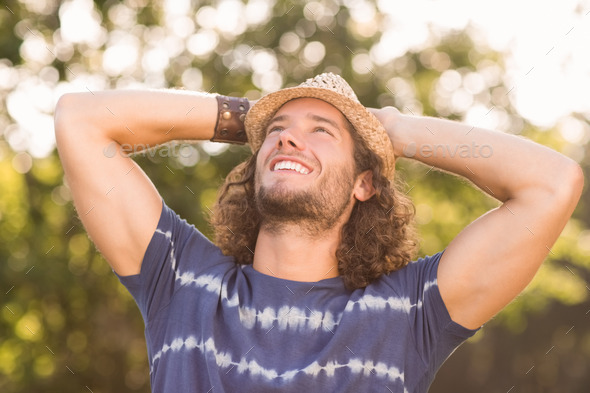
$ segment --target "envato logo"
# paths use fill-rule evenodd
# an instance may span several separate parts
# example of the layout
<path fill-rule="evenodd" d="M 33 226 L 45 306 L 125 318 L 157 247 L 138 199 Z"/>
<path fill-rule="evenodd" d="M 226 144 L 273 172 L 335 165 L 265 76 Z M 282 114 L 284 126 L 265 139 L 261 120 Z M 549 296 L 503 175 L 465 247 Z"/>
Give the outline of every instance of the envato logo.
<path fill-rule="evenodd" d="M 157 157 L 166 158 L 175 157 L 188 158 L 195 154 L 195 150 L 189 143 L 179 143 L 175 142 L 162 145 L 138 144 L 119 144 L 113 141 L 103 148 L 103 155 L 108 158 L 113 158 L 118 154 L 124 157 L 127 157 L 135 155 L 144 155 L 152 158 Z"/>
<path fill-rule="evenodd" d="M 423 144 L 418 147 L 414 141 L 406 146 L 403 150 L 404 155 L 410 158 L 414 157 L 419 158 L 453 158 L 457 157 L 464 158 L 490 158 L 493 154 L 493 150 L 492 146 L 485 144 L 480 146 L 473 141 L 471 145 L 465 144 L 452 145 L 448 144 Z"/>

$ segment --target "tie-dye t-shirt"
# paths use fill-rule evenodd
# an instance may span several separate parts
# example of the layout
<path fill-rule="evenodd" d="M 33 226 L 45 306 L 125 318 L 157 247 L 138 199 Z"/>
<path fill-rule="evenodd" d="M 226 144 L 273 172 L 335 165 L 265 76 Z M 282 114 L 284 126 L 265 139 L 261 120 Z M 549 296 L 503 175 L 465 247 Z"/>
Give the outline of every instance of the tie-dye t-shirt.
<path fill-rule="evenodd" d="M 140 274 L 119 278 L 136 300 L 144 319 L 152 390 L 157 393 L 212 392 L 278 392 L 426 392 L 440 366 L 456 347 L 475 332 L 452 322 L 438 290 L 436 276 L 440 254 L 421 259 L 396 272 L 384 276 L 363 289 L 347 290 L 340 277 L 313 282 L 298 282 L 277 278 L 248 266 L 237 266 L 231 257 L 226 256 L 196 229 L 163 204 L 160 220 L 145 254 Z"/>

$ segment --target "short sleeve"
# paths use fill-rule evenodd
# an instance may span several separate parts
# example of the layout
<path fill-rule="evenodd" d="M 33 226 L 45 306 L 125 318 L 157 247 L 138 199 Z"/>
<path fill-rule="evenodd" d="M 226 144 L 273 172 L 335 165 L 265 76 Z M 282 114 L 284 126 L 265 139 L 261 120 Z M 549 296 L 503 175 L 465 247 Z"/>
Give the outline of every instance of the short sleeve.
<path fill-rule="evenodd" d="M 399 296 L 407 296 L 409 305 L 408 320 L 414 337 L 416 349 L 425 364 L 437 369 L 457 346 L 477 332 L 477 330 L 468 329 L 456 323 L 452 320 L 440 293 L 437 281 L 438 267 L 443 251 L 432 256 L 428 256 L 411 263 L 397 275 L 397 281 L 391 284 Z"/>
<path fill-rule="evenodd" d="M 144 256 L 139 274 L 130 276 L 118 276 L 122 284 L 127 288 L 134 298 L 146 322 L 160 309 L 166 306 L 180 287 L 186 283 L 187 273 L 194 277 L 221 262 L 229 262 L 231 258 L 222 256 L 221 251 L 193 226 L 180 217 L 163 202 L 160 218 L 156 229 L 153 234 Z"/>

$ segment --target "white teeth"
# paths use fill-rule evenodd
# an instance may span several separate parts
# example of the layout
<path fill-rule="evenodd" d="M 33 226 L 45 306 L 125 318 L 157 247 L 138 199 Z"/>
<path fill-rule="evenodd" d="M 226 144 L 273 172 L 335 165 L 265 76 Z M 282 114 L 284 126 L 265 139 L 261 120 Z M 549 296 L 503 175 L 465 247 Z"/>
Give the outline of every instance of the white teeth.
<path fill-rule="evenodd" d="M 280 161 L 275 164 L 273 169 L 274 171 L 279 170 L 293 170 L 299 173 L 304 174 L 308 174 L 309 170 L 303 166 L 301 164 L 290 161 Z"/>

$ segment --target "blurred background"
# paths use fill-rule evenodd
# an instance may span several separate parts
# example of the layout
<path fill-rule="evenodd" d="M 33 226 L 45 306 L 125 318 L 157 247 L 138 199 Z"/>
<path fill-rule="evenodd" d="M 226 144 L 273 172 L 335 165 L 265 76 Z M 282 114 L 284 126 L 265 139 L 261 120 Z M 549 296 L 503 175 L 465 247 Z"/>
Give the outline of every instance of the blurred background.
<path fill-rule="evenodd" d="M 578 161 L 586 171 L 586 184 L 582 200 L 539 273 L 524 293 L 454 354 L 441 369 L 430 392 L 587 392 L 590 385 L 590 197 L 588 190 L 590 161 L 590 1 L 521 1 L 469 2 L 465 0 L 432 1 L 352 0 L 289 1 L 237 0 L 102 1 L 2 0 L 0 8 L 0 392 L 149 392 L 149 378 L 142 320 L 134 302 L 89 241 L 74 210 L 55 147 L 52 115 L 58 97 L 66 92 L 137 88 L 182 88 L 255 98 L 325 71 L 340 73 L 349 81 L 366 106 L 394 105 L 403 112 L 450 118 L 531 138 Z M 207 142 L 191 145 L 184 143 L 136 156 L 169 205 L 210 237 L 204 206 L 213 203 L 218 185 L 231 168 L 249 154 L 247 148 Z M 440 251 L 465 225 L 498 203 L 462 181 L 411 162 L 398 162 L 398 169 L 416 206 L 421 236 L 421 255 Z"/>

